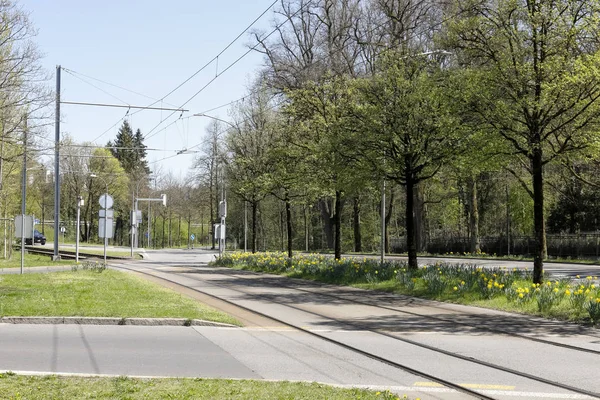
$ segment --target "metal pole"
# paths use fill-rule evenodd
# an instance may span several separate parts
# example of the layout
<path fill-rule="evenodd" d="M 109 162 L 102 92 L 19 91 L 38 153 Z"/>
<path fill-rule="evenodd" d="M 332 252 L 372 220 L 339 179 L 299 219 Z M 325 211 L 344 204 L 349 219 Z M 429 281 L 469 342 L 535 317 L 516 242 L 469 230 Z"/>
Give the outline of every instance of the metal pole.
<path fill-rule="evenodd" d="M 133 258 L 133 254 L 134 250 L 133 251 L 134 243 L 134 231 L 135 229 L 134 218 L 136 218 L 135 205 L 135 193 L 132 187 L 132 214 L 130 218 L 131 234 L 130 253 L 130 257 Z"/>
<path fill-rule="evenodd" d="M 147 224 L 147 247 L 149 250 L 150 246 L 150 203 L 148 203 L 148 207 Z"/>
<path fill-rule="evenodd" d="M 381 207 L 381 252 L 380 259 L 381 263 L 384 263 L 385 259 L 385 231 L 386 233 L 385 224 L 385 178 L 382 183 Z"/>
<path fill-rule="evenodd" d="M 79 262 L 79 248 L 80 228 L 80 214 L 81 206 L 82 196 L 78 196 L 77 205 L 77 216 L 76 237 L 76 264 L 80 263 Z"/>
<path fill-rule="evenodd" d="M 55 185 L 54 208 L 54 245 L 53 260 L 55 261 L 60 260 L 59 251 L 59 239 L 60 209 L 60 184 L 59 161 L 60 131 L 60 95 L 61 73 L 61 67 L 59 64 L 56 68 L 56 99 L 55 122 Z"/>
<path fill-rule="evenodd" d="M 5 126 L 6 122 L 5 121 L 4 114 L 3 112 L 1 121 L 2 125 L 2 135 L 0 139 L 0 192 L 4 187 L 3 171 L 4 157 L 4 144 Z M 7 238 L 6 219 L 4 221 L 3 251 L 4 259 L 8 258 L 7 257 Z M 2 205 L 5 211 L 3 216 L 6 218 L 6 197 L 2 196 Z"/>
<path fill-rule="evenodd" d="M 507 244 L 507 255 L 511 256 L 510 255 L 510 208 L 509 199 L 510 201 L 509 195 L 509 191 L 508 184 L 507 182 L 506 189 L 506 205 L 507 203 L 506 212 L 506 224 Z"/>
<path fill-rule="evenodd" d="M 104 206 L 105 213 L 104 220 L 104 265 L 106 268 L 107 258 L 107 244 L 108 240 L 107 231 L 108 210 L 107 205 L 108 191 L 108 187 L 105 181 L 106 191 Z"/>
<path fill-rule="evenodd" d="M 25 116 L 25 125 L 23 134 L 24 142 L 23 162 L 22 181 L 22 196 L 21 209 L 22 213 L 21 218 L 21 253 L 20 274 L 23 274 L 24 266 L 25 244 L 25 224 L 26 202 L 27 167 L 27 116 Z M 32 238 L 32 245 L 34 242 L 34 238 Z"/>
<path fill-rule="evenodd" d="M 247 222 L 248 224 L 247 217 L 247 201 L 244 201 L 244 252 L 247 252 Z"/>
<path fill-rule="evenodd" d="M 136 198 L 135 202 L 134 211 L 136 214 L 136 218 L 135 237 L 135 247 L 138 248 L 139 248 L 139 241 L 138 224 L 141 226 L 142 221 L 137 221 L 138 200 L 137 198 Z M 137 189 L 136 191 L 136 196 L 137 194 Z"/>

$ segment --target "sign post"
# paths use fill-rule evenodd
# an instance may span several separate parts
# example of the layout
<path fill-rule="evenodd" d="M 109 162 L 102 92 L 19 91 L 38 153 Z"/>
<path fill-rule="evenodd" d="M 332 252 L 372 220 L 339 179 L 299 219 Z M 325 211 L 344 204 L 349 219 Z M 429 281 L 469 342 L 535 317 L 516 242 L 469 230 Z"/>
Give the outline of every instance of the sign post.
<path fill-rule="evenodd" d="M 104 238 L 104 266 L 106 266 L 107 256 L 107 248 L 108 236 L 112 237 L 112 228 L 113 210 L 109 208 L 113 207 L 113 198 L 107 193 L 104 194 L 99 197 L 99 205 L 104 209 L 99 211 L 100 220 L 99 227 L 103 225 L 103 230 L 99 229 L 99 236 Z M 108 221 L 110 218 L 110 229 L 109 231 Z"/>
<path fill-rule="evenodd" d="M 82 196 L 78 196 L 77 201 L 77 216 L 76 237 L 76 264 L 80 263 L 79 262 L 79 247 L 80 227 L 80 214 L 81 208 L 84 204 L 84 200 Z"/>

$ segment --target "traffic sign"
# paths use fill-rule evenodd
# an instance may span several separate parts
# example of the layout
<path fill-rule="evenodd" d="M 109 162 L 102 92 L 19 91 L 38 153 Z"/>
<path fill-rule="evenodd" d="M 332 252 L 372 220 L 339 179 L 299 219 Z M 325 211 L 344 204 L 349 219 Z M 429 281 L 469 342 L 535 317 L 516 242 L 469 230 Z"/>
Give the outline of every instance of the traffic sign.
<path fill-rule="evenodd" d="M 110 209 L 104 210 L 105 209 L 100 209 L 99 212 L 99 217 L 103 218 L 105 215 L 106 214 L 109 219 L 113 219 L 114 217 L 114 210 Z"/>
<path fill-rule="evenodd" d="M 192 241 L 195 240 L 195 236 L 196 235 L 192 234 L 191 233 L 190 238 Z"/>
<path fill-rule="evenodd" d="M 99 202 L 100 206 L 106 209 L 110 209 L 113 205 L 113 198 L 108 193 L 102 194 L 99 199 Z"/>

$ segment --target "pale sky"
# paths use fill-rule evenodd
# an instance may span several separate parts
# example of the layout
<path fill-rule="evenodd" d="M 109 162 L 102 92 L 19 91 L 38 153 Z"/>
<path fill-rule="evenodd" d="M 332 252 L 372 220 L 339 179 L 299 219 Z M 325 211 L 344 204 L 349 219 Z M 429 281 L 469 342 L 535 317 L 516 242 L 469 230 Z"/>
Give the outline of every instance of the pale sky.
<path fill-rule="evenodd" d="M 213 58 L 271 4 L 274 0 L 232 1 L 178 0 L 168 2 L 156 0 L 106 0 L 102 1 L 62 0 L 18 0 L 19 4 L 31 14 L 31 21 L 39 32 L 35 41 L 43 55 L 42 64 L 54 77 L 56 65 L 142 94 L 149 97 L 139 96 L 79 75 L 83 79 L 109 93 L 104 93 L 66 72 L 62 72 L 62 101 L 72 101 L 146 106 L 165 95 L 180 84 Z M 134 110 L 130 111 L 129 121 L 134 129 L 140 128 L 145 136 L 156 127 L 145 142 L 148 147 L 161 150 L 147 152 L 151 170 L 161 164 L 163 171 L 170 170 L 179 175 L 185 175 L 193 160 L 194 154 L 184 154 L 162 161 L 154 162 L 201 143 L 210 120 L 203 117 L 184 118 L 208 110 L 244 96 L 249 82 L 262 63 L 262 56 L 254 51 L 224 73 L 184 107 L 189 110 L 178 123 L 170 124 L 181 116 L 179 111 L 157 127 L 160 122 L 169 116 L 169 111 L 144 111 L 131 116 Z M 78 142 L 96 140 L 97 145 L 105 145 L 108 140 L 114 139 L 127 109 L 120 109 L 61 105 L 61 132 L 70 134 Z M 224 69 L 248 50 L 248 45 L 256 42 L 247 34 L 241 38 L 220 57 L 217 65 L 213 63 L 180 89 L 155 106 L 180 106 Z M 256 23 L 253 27 L 267 33 L 271 30 L 273 15 L 271 10 Z M 227 107 L 210 114 L 228 120 Z M 54 127 L 48 127 L 48 138 L 54 139 Z"/>

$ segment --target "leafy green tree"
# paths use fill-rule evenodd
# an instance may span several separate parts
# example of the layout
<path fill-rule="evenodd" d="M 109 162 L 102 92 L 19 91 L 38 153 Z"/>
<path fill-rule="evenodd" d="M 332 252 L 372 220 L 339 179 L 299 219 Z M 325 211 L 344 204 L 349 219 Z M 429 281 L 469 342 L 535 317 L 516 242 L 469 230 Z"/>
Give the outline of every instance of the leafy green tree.
<path fill-rule="evenodd" d="M 530 192 L 534 202 L 534 224 L 536 248 L 534 256 L 534 283 L 542 282 L 546 243 L 544 211 L 544 167 L 554 160 L 585 148 L 593 136 L 598 119 L 600 91 L 600 64 L 598 20 L 600 13 L 600 2 L 593 0 L 501 0 L 494 1 L 463 0 L 453 2 L 448 12 L 455 17 L 447 20 L 445 45 L 454 50 L 460 64 L 465 66 L 464 77 L 471 85 L 469 104 L 479 116 L 476 123 L 495 135 L 499 135 L 511 149 L 511 153 L 530 174 L 532 181 Z"/>
<path fill-rule="evenodd" d="M 360 99 L 358 112 L 363 122 L 363 129 L 357 141 L 374 168 L 386 179 L 399 183 L 406 188 L 406 237 L 410 269 L 418 268 L 414 217 L 416 188 L 419 183 L 436 175 L 441 168 L 465 148 L 466 141 L 457 127 L 456 120 L 452 112 L 448 95 L 452 89 L 448 76 L 448 72 L 440 70 L 439 65 L 427 62 L 423 57 L 405 58 L 390 52 L 381 60 L 381 72 L 369 79 L 365 79 L 359 82 Z"/>
<path fill-rule="evenodd" d="M 309 82 L 300 89 L 288 92 L 290 100 L 284 111 L 297 125 L 298 129 L 291 144 L 302 150 L 306 165 L 310 166 L 309 172 L 314 186 L 326 197 L 332 199 L 332 203 L 321 201 L 321 212 L 325 222 L 333 226 L 333 246 L 336 259 L 341 258 L 341 237 L 342 209 L 347 193 L 363 186 L 364 181 L 354 147 L 351 142 L 352 132 L 356 131 L 356 120 L 352 110 L 356 99 L 351 79 L 340 75 L 335 76 L 327 75 L 317 83 Z"/>
<path fill-rule="evenodd" d="M 233 191 L 242 199 L 248 202 L 251 208 L 252 220 L 251 230 L 252 234 L 251 246 L 252 252 L 256 252 L 257 238 L 258 207 L 260 202 L 271 192 L 272 184 L 270 173 L 274 163 L 269 153 L 269 149 L 277 134 L 275 119 L 275 113 L 269 105 L 269 97 L 267 92 L 263 90 L 258 90 L 249 98 L 248 103 L 240 106 L 237 112 L 238 122 L 227 131 L 226 142 L 227 153 L 226 166 L 226 177 Z"/>

